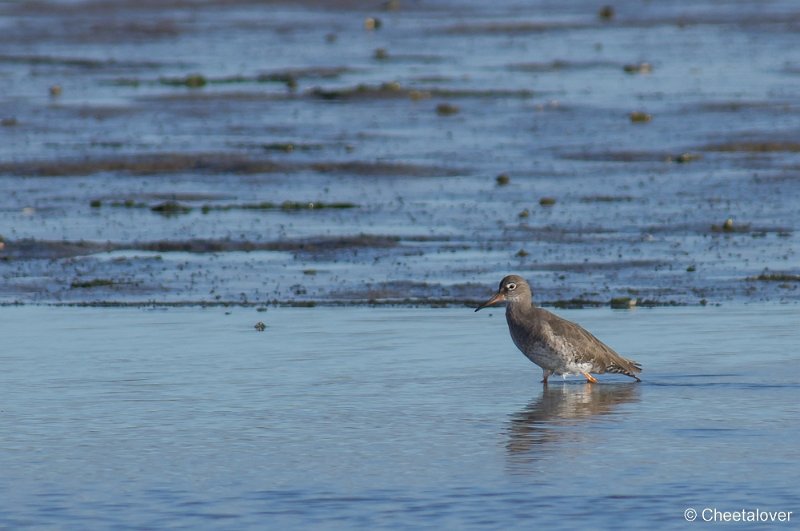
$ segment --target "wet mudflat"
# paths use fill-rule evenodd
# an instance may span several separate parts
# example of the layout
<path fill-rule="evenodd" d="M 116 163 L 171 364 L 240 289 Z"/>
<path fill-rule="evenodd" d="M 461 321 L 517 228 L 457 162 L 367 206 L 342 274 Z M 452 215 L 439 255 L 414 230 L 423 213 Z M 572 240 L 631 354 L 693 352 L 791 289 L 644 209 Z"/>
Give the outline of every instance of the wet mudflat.
<path fill-rule="evenodd" d="M 645 366 L 640 385 L 620 376 L 604 375 L 598 385 L 554 378 L 546 390 L 538 383 L 541 373 L 512 346 L 501 311 L 475 314 L 464 308 L 273 308 L 264 313 L 246 308 L 101 309 L 40 306 L 0 307 L 5 346 L 0 354 L 0 469 L 0 527 L 257 529 L 438 527 L 500 529 L 540 526 L 556 529 L 631 527 L 685 528 L 684 509 L 798 511 L 798 435 L 798 309 L 796 305 L 750 305 L 613 310 L 607 308 L 560 311 Z M 256 320 L 266 323 L 264 332 L 254 330 Z"/>
<path fill-rule="evenodd" d="M 541 301 L 562 306 L 608 305 L 615 298 L 656 305 L 798 300 L 797 235 L 800 216 L 800 88 L 799 13 L 795 1 L 673 4 L 625 1 L 606 11 L 593 2 L 386 2 L 152 2 L 99 0 L 4 3 L 0 36 L 0 239 L 0 302 L 119 304 L 343 304 L 384 303 L 458 304 L 480 300 L 503 273 L 516 272 L 531 278 Z"/>

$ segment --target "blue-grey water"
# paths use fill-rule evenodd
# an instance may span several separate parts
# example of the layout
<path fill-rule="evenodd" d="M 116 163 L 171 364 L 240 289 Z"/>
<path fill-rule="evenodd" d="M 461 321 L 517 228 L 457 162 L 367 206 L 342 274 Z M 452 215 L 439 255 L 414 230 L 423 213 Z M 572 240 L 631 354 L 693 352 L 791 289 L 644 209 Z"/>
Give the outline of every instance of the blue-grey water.
<path fill-rule="evenodd" d="M 596 386 L 571 378 L 542 388 L 540 371 L 517 351 L 507 335 L 502 309 L 476 314 L 465 308 L 278 308 L 259 313 L 251 309 L 110 309 L 33 306 L 0 308 L 3 342 L 0 366 L 0 527 L 59 529 L 113 528 L 270 529 L 299 528 L 553 528 L 686 527 L 684 509 L 799 511 L 800 415 L 800 310 L 796 307 L 770 304 L 618 311 L 607 309 L 561 311 L 643 366 L 643 383 L 605 374 Z M 258 320 L 267 324 L 263 333 L 253 329 Z"/>

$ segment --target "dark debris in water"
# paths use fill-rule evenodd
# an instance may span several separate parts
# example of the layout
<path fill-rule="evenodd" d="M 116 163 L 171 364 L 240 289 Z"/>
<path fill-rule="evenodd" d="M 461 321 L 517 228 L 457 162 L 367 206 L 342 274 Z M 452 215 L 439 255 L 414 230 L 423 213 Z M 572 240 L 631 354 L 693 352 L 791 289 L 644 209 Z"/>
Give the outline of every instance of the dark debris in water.
<path fill-rule="evenodd" d="M 321 144 L 300 143 L 292 142 L 274 142 L 272 143 L 263 144 L 262 147 L 265 151 L 270 151 L 287 153 L 291 153 L 297 151 L 302 151 L 307 152 L 321 149 L 325 146 Z"/>
<path fill-rule="evenodd" d="M 469 23 L 452 25 L 438 30 L 439 33 L 452 36 L 500 34 L 505 35 L 518 35 L 537 34 L 546 32 L 585 29 L 596 25 L 592 23 L 547 21 L 507 21 L 505 22 Z"/>
<path fill-rule="evenodd" d="M 311 201 L 285 201 L 280 203 L 265 202 L 255 203 L 230 204 L 216 205 L 206 204 L 201 207 L 201 212 L 206 213 L 216 211 L 247 210 L 271 210 L 294 211 L 319 210 L 333 209 L 337 210 L 358 208 L 359 205 L 349 202 L 333 202 Z"/>
<path fill-rule="evenodd" d="M 112 84 L 122 86 L 137 87 L 143 85 L 161 85 L 174 87 L 195 88 L 201 88 L 207 85 L 230 85 L 276 83 L 282 84 L 293 90 L 298 86 L 300 80 L 334 79 L 342 75 L 354 71 L 350 67 L 335 67 L 301 68 L 261 73 L 253 75 L 237 75 L 220 77 L 208 76 L 198 73 L 194 73 L 179 77 L 161 77 L 156 79 L 123 78 L 115 79 Z"/>
<path fill-rule="evenodd" d="M 361 84 L 352 88 L 330 89 L 316 87 L 310 90 L 307 95 L 324 100 L 343 100 L 359 98 L 359 99 L 368 98 L 384 99 L 388 97 L 393 98 L 408 98 L 408 91 L 402 88 L 400 84 L 395 82 L 387 82 L 380 85 L 371 85 Z"/>
<path fill-rule="evenodd" d="M 756 276 L 746 277 L 748 281 L 782 282 L 800 282 L 800 274 L 787 273 L 783 272 L 768 272 L 766 271 Z"/>
<path fill-rule="evenodd" d="M 83 280 L 75 280 L 70 284 L 70 288 L 75 289 L 87 289 L 99 287 L 107 287 L 114 286 L 118 282 L 111 279 L 99 279 Z"/>
<path fill-rule="evenodd" d="M 5 241 L 5 246 L 0 253 L 0 257 L 10 260 L 56 259 L 79 256 L 83 256 L 112 251 L 114 246 L 108 242 L 78 241 L 57 241 L 26 239 Z"/>
<path fill-rule="evenodd" d="M 395 237 L 362 234 L 348 237 L 309 238 L 296 240 L 287 240 L 268 242 L 263 242 L 232 240 L 208 240 L 198 239 L 179 241 L 167 241 L 145 242 L 126 244 L 115 244 L 116 249 L 139 250 L 161 252 L 217 253 L 243 251 L 247 252 L 260 251 L 277 251 L 309 253 L 333 252 L 363 248 L 384 248 L 393 247 L 398 244 L 399 239 Z"/>
<path fill-rule="evenodd" d="M 585 203 L 605 203 L 626 202 L 630 202 L 635 200 L 634 196 L 624 195 L 588 195 L 580 198 L 581 201 Z"/>
<path fill-rule="evenodd" d="M 441 116 L 449 116 L 457 114 L 460 112 L 460 108 L 458 106 L 448 103 L 441 103 L 436 106 L 436 113 Z"/>
<path fill-rule="evenodd" d="M 635 298 L 627 297 L 615 297 L 610 300 L 610 304 L 611 308 L 620 309 L 629 309 L 634 307 L 637 305 L 637 301 Z"/>
<path fill-rule="evenodd" d="M 746 100 L 734 100 L 724 101 L 714 101 L 702 103 L 686 107 L 683 112 L 694 113 L 737 113 L 751 111 L 762 113 L 770 112 L 785 113 L 797 111 L 797 103 L 792 101 Z"/>
<path fill-rule="evenodd" d="M 703 147 L 704 151 L 714 152 L 737 153 L 800 153 L 800 142 L 794 141 L 737 141 L 717 144 L 711 144 Z"/>
<path fill-rule="evenodd" d="M 471 98 L 514 99 L 527 99 L 534 96 L 534 92 L 529 90 L 490 89 L 484 90 L 473 89 L 443 88 L 428 87 L 426 88 L 406 87 L 397 82 L 386 82 L 378 85 L 360 84 L 354 87 L 340 88 L 331 89 L 316 87 L 308 91 L 305 95 L 324 100 L 345 101 L 356 100 L 405 99 L 415 100 L 439 98 L 467 99 Z"/>
<path fill-rule="evenodd" d="M 173 216 L 191 213 L 192 208 L 176 201 L 167 201 L 151 207 L 150 210 L 165 216 Z"/>
<path fill-rule="evenodd" d="M 389 248 L 397 246 L 400 238 L 393 236 L 361 234 L 350 236 L 306 238 L 264 242 L 244 240 L 218 239 L 161 240 L 155 241 L 131 242 L 55 241 L 26 239 L 4 241 L 4 247 L 0 252 L 0 257 L 10 260 L 57 259 L 106 253 L 114 251 L 145 251 L 163 253 L 175 252 L 196 253 L 210 253 L 268 251 L 278 251 L 308 253 L 333 252 L 363 248 Z"/>
<path fill-rule="evenodd" d="M 205 214 L 213 212 L 273 210 L 290 211 L 301 211 L 338 210 L 358 208 L 357 204 L 350 202 L 296 201 L 285 201 L 278 203 L 265 201 L 257 203 L 237 203 L 215 204 L 207 203 L 196 207 L 170 199 L 153 205 L 132 199 L 114 200 L 106 202 L 105 206 L 137 209 L 146 209 L 164 216 L 169 217 L 187 214 L 197 210 Z M 95 199 L 90 201 L 90 208 L 100 208 L 104 206 L 103 200 Z M 184 197 L 193 197 L 185 194 Z"/>
<path fill-rule="evenodd" d="M 69 56 L 51 55 L 15 54 L 0 54 L 0 64 L 21 64 L 33 66 L 45 66 L 66 67 L 82 69 L 95 69 L 104 71 L 126 69 L 153 69 L 167 66 L 167 64 L 157 61 L 126 60 L 110 59 L 99 59 Z"/>
<path fill-rule="evenodd" d="M 272 173 L 285 170 L 284 165 L 272 161 L 230 154 L 212 154 L 158 153 L 153 154 L 74 160 L 75 159 L 20 162 L 0 164 L 0 173 L 6 174 L 40 176 L 82 176 L 100 173 L 126 173 L 136 175 L 150 175 L 195 172 L 242 173 L 248 174 L 259 173 Z"/>
<path fill-rule="evenodd" d="M 687 152 L 681 153 L 637 151 L 622 151 L 610 150 L 608 151 L 592 151 L 563 153 L 561 157 L 568 160 L 604 162 L 639 163 L 670 162 L 686 163 L 699 159 L 699 156 Z"/>
<path fill-rule="evenodd" d="M 279 162 L 268 159 L 229 153 L 156 153 L 150 154 L 75 160 L 71 159 L 0 163 L 0 174 L 28 176 L 83 176 L 101 173 L 113 173 L 137 175 L 155 175 L 189 173 L 242 174 L 263 174 L 308 172 L 333 173 L 368 176 L 404 176 L 415 177 L 459 175 L 463 170 L 453 168 L 388 162 L 350 161 L 341 161 L 302 163 Z"/>
<path fill-rule="evenodd" d="M 711 229 L 712 232 L 721 233 L 747 233 L 751 232 L 751 225 L 747 224 L 735 224 L 732 218 L 728 218 L 721 225 L 712 224 Z"/>
<path fill-rule="evenodd" d="M 648 74 L 652 72 L 652 64 L 645 62 L 635 63 L 627 64 L 623 66 L 623 72 L 630 74 Z"/>
<path fill-rule="evenodd" d="M 555 60 L 548 62 L 539 62 L 517 63 L 508 65 L 508 69 L 512 71 L 538 73 L 542 73 L 566 71 L 578 71 L 600 69 L 618 69 L 622 67 L 620 63 L 611 61 L 599 60 L 573 61 L 571 60 Z"/>
<path fill-rule="evenodd" d="M 282 210 L 311 210 L 334 209 L 350 209 L 355 208 L 359 205 L 347 202 L 334 202 L 328 203 L 320 201 L 306 201 L 302 202 L 292 201 L 284 201 L 278 206 Z M 251 205 L 244 205 L 245 209 L 253 207 Z"/>

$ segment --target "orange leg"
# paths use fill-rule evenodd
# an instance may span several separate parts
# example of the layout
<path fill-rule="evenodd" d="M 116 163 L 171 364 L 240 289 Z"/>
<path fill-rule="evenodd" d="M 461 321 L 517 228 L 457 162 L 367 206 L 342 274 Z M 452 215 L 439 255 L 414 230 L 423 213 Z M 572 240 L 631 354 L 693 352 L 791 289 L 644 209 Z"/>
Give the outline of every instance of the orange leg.
<path fill-rule="evenodd" d="M 592 376 L 592 375 L 587 372 L 582 372 L 583 376 L 586 378 L 588 383 L 598 383 L 598 380 Z"/>

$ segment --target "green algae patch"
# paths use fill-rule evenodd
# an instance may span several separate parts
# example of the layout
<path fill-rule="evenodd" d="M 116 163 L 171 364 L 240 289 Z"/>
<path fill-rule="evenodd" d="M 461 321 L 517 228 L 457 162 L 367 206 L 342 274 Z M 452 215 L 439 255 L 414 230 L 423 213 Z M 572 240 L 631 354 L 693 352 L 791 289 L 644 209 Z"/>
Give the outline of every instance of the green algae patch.
<path fill-rule="evenodd" d="M 185 76 L 171 77 L 161 77 L 157 79 L 125 78 L 118 78 L 111 81 L 111 85 L 127 87 L 134 87 L 159 85 L 173 87 L 200 88 L 210 85 L 261 84 L 270 83 L 285 84 L 288 89 L 293 91 L 298 87 L 300 79 L 327 79 L 336 78 L 344 73 L 352 71 L 350 67 L 338 66 L 340 67 L 316 67 L 289 69 L 280 71 L 266 72 L 253 75 L 236 75 L 216 77 L 212 77 L 197 73 L 189 74 Z"/>
<path fill-rule="evenodd" d="M 618 309 L 629 309 L 635 307 L 637 304 L 637 300 L 630 297 L 615 297 L 610 300 L 610 304 L 611 308 Z"/>
<path fill-rule="evenodd" d="M 648 74 L 652 72 L 652 64 L 645 62 L 638 63 L 634 63 L 623 65 L 623 72 L 630 74 Z"/>
<path fill-rule="evenodd" d="M 555 205 L 557 201 L 556 198 L 552 197 L 541 197 L 539 201 L 540 206 L 545 206 L 547 207 Z"/>
<path fill-rule="evenodd" d="M 734 224 L 733 219 L 728 217 L 721 225 L 712 224 L 711 231 L 715 233 L 746 233 L 750 231 L 751 227 L 749 224 L 739 225 Z"/>
<path fill-rule="evenodd" d="M 609 5 L 605 5 L 599 10 L 598 15 L 599 18 L 604 21 L 608 21 L 612 20 L 615 16 L 615 11 L 613 6 Z"/>
<path fill-rule="evenodd" d="M 459 113 L 461 109 L 457 106 L 449 103 L 441 103 L 436 106 L 436 113 L 440 116 L 451 116 Z"/>
<path fill-rule="evenodd" d="M 667 161 L 671 162 L 675 162 L 681 164 L 692 162 L 699 160 L 702 158 L 700 155 L 694 153 L 686 152 L 673 157 L 672 156 L 668 157 Z"/>
<path fill-rule="evenodd" d="M 188 214 L 192 209 L 191 207 L 175 201 L 166 201 L 150 208 L 151 211 L 166 216 L 174 216 L 184 214 Z"/>

